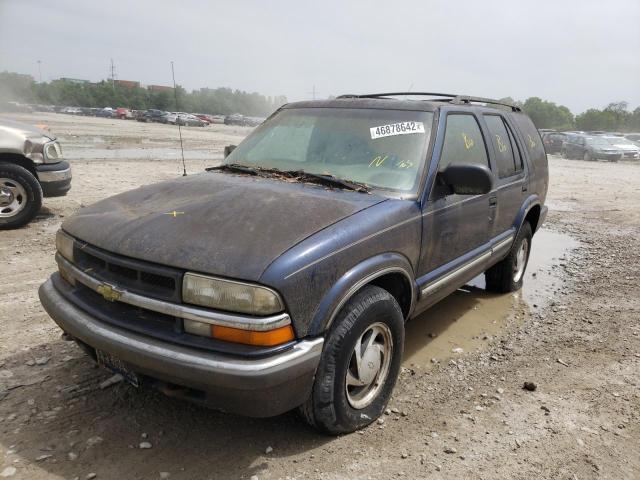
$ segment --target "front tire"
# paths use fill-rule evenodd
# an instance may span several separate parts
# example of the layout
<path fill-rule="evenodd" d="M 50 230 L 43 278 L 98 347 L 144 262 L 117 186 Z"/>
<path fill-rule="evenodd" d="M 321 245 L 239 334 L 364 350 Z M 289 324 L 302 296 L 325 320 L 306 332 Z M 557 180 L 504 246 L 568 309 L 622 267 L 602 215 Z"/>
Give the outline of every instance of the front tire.
<path fill-rule="evenodd" d="M 323 432 L 335 435 L 352 432 L 371 424 L 382 414 L 390 398 L 400 370 L 404 344 L 404 319 L 400 306 L 390 293 L 378 286 L 366 286 L 347 302 L 336 318 L 327 338 L 310 397 L 299 409 L 308 423 Z"/>
<path fill-rule="evenodd" d="M 21 227 L 33 219 L 39 211 L 42 205 L 42 189 L 37 179 L 26 169 L 18 165 L 7 163 L 0 163 L 0 229 L 12 229 Z"/>
<path fill-rule="evenodd" d="M 513 292 L 519 290 L 522 286 L 525 272 L 531 250 L 532 236 L 532 230 L 529 223 L 525 222 L 522 226 L 507 256 L 495 265 L 488 269 L 485 273 L 486 286 L 487 290 L 502 293 Z"/>
<path fill-rule="evenodd" d="M 587 161 L 593 161 L 592 155 L 587 151 L 585 151 L 583 157 L 584 160 Z"/>

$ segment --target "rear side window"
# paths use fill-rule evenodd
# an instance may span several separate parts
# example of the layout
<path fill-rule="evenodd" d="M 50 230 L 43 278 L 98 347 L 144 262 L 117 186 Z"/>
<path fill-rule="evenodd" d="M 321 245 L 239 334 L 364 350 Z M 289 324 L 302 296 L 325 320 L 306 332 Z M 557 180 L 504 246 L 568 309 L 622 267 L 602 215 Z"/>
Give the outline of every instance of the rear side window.
<path fill-rule="evenodd" d="M 443 171 L 449 164 L 474 164 L 488 166 L 488 158 L 485 143 L 478 124 L 474 116 L 469 114 L 451 114 L 447 116 L 444 143 L 439 165 L 439 171 Z"/>
<path fill-rule="evenodd" d="M 517 163 L 515 158 L 519 157 L 515 143 L 502 117 L 495 115 L 485 115 L 484 117 L 491 135 L 491 141 L 493 145 L 497 164 L 497 168 L 499 177 L 503 178 L 511 176 L 521 170 L 520 159 Z"/>
<path fill-rule="evenodd" d="M 523 114 L 519 113 L 517 114 L 513 114 L 511 117 L 515 122 L 518 129 L 522 134 L 524 142 L 524 147 L 535 164 L 537 162 L 546 160 L 546 155 L 539 134 L 530 118 Z"/>

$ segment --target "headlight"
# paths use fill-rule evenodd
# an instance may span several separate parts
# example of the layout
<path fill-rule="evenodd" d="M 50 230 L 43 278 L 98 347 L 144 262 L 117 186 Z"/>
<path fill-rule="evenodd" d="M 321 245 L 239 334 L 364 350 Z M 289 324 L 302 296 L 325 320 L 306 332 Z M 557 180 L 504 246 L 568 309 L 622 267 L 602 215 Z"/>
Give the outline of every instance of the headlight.
<path fill-rule="evenodd" d="M 44 146 L 44 154 L 45 162 L 52 163 L 58 162 L 63 158 L 61 146 L 57 141 L 54 141 L 49 143 Z"/>
<path fill-rule="evenodd" d="M 58 230 L 56 234 L 56 249 L 64 258 L 73 263 L 74 259 L 73 249 L 74 245 L 74 241 L 72 237 L 65 233 L 61 230 Z"/>
<path fill-rule="evenodd" d="M 184 302 L 216 309 L 255 315 L 267 315 L 280 312 L 285 308 L 278 294 L 269 288 L 210 277 L 192 273 L 186 273 L 183 280 L 182 295 Z"/>

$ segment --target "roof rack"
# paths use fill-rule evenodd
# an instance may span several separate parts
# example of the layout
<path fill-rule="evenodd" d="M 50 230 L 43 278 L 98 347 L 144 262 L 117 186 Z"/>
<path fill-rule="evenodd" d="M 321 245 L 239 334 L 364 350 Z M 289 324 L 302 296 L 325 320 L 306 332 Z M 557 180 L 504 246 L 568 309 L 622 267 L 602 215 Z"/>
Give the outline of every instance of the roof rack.
<path fill-rule="evenodd" d="M 519 106 L 506 102 L 487 98 L 464 95 L 442 93 L 422 92 L 395 92 L 391 93 L 380 93 L 359 95 L 351 94 L 342 95 L 337 97 L 338 99 L 357 98 L 380 98 L 380 99 L 397 96 L 424 96 L 447 97 L 447 99 L 432 99 L 430 100 L 445 101 L 454 104 L 460 104 L 481 103 L 506 106 L 512 109 L 512 111 L 522 111 Z"/>

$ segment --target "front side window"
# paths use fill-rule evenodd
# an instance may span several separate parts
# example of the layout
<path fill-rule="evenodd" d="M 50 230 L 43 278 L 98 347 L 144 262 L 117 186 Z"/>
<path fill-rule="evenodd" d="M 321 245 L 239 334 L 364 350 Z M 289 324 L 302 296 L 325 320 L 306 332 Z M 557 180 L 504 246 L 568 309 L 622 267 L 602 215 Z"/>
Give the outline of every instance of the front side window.
<path fill-rule="evenodd" d="M 372 188 L 410 193 L 417 192 L 432 128 L 433 112 L 376 109 L 322 108 L 300 108 L 296 109 L 284 109 L 260 126 L 239 145 L 224 161 L 228 164 L 237 164 L 266 169 L 276 169 L 282 171 L 302 171 L 313 174 L 330 175 L 343 180 L 363 183 Z"/>
<path fill-rule="evenodd" d="M 478 124 L 474 116 L 469 114 L 448 114 L 446 121 L 446 127 L 444 139 L 444 143 L 439 165 L 439 171 L 442 172 L 449 164 L 472 164 L 488 166 L 488 158 L 485 143 Z"/>

